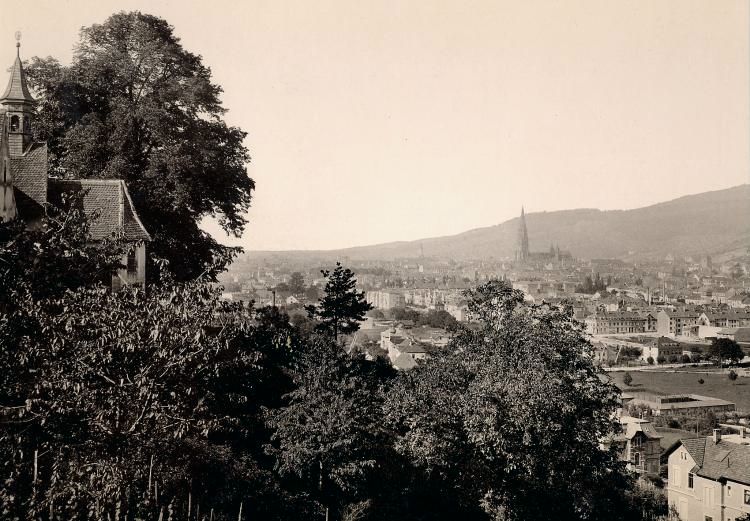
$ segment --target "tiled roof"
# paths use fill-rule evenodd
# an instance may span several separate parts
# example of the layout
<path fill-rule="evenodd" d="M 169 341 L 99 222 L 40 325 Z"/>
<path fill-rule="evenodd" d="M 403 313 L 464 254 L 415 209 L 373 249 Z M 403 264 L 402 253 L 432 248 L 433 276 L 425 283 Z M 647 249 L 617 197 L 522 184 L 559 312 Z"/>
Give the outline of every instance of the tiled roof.
<path fill-rule="evenodd" d="M 712 438 L 698 438 L 694 439 L 681 440 L 683 445 L 696 462 L 697 470 L 696 474 L 703 477 L 714 480 L 726 479 L 750 485 L 750 445 L 740 444 L 722 440 L 715 444 Z"/>
<path fill-rule="evenodd" d="M 59 203 L 61 196 L 64 192 L 84 192 L 81 202 L 83 210 L 91 220 L 90 227 L 91 236 L 95 240 L 100 240 L 111 237 L 122 230 L 126 241 L 147 241 L 151 238 L 138 218 L 124 182 L 120 180 L 87 179 L 73 180 L 49 179 L 49 198 L 51 203 L 55 204 Z"/>
<path fill-rule="evenodd" d="M 47 201 L 47 143 L 34 143 L 27 149 L 23 155 L 11 158 L 11 171 L 13 178 L 19 215 L 24 218 L 29 218 L 35 213 L 40 212 L 42 207 Z"/>

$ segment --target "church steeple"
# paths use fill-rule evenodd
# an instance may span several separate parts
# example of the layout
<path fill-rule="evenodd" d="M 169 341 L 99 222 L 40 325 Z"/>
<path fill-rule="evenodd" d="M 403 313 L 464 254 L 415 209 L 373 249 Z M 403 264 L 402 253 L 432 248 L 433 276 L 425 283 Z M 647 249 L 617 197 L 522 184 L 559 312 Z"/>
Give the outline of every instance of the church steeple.
<path fill-rule="evenodd" d="M 518 262 L 526 262 L 529 257 L 529 253 L 528 236 L 525 215 L 523 206 L 522 206 L 516 246 L 515 259 Z"/>
<path fill-rule="evenodd" d="M 9 152 L 11 157 L 21 156 L 31 142 L 31 121 L 35 101 L 29 91 L 20 55 L 20 32 L 16 32 L 16 39 L 17 56 L 11 68 L 11 72 L 8 84 L 0 100 L 0 112 L 5 113 L 5 118 Z"/>

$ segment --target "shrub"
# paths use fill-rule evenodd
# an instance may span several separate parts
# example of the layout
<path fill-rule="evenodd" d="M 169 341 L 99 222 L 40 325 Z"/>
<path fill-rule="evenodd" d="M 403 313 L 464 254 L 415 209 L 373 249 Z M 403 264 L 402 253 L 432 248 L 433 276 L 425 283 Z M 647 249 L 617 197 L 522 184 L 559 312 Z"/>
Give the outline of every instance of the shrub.
<path fill-rule="evenodd" d="M 677 418 L 672 417 L 668 420 L 667 425 L 669 428 L 678 429 L 680 428 L 680 423 Z"/>
<path fill-rule="evenodd" d="M 691 362 L 691 358 L 690 355 L 686 354 L 683 354 L 681 358 L 682 363 L 689 363 Z"/>
<path fill-rule="evenodd" d="M 738 375 L 734 370 L 730 370 L 730 371 L 728 374 L 728 376 L 729 380 L 734 381 L 737 379 Z"/>
<path fill-rule="evenodd" d="M 623 381 L 625 385 L 629 387 L 631 384 L 633 380 L 632 375 L 628 372 L 626 372 L 623 377 Z"/>
<path fill-rule="evenodd" d="M 666 358 L 664 356 L 660 355 L 657 358 L 657 363 L 659 364 L 663 364 L 666 362 Z"/>
<path fill-rule="evenodd" d="M 698 383 L 700 384 L 704 384 L 704 382 L 705 382 L 703 378 L 699 378 Z"/>
<path fill-rule="evenodd" d="M 654 358 L 651 356 L 650 356 L 647 358 L 647 362 L 649 365 L 653 365 L 654 363 Z"/>
<path fill-rule="evenodd" d="M 692 362 L 695 363 L 701 362 L 703 358 L 701 353 L 699 352 L 695 352 L 690 357 Z"/>

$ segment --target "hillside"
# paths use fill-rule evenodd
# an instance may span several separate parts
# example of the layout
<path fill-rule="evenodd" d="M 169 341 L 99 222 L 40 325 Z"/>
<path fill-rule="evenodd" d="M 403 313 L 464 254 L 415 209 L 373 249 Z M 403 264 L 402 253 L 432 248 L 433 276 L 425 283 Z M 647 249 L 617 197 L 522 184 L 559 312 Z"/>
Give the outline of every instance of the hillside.
<path fill-rule="evenodd" d="M 606 211 L 587 209 L 532 213 L 526 215 L 531 252 L 547 250 L 552 242 L 580 258 L 621 258 L 630 257 L 645 258 L 660 257 L 670 253 L 685 255 L 719 254 L 734 250 L 744 249 L 750 246 L 750 185 L 745 184 L 728 189 L 692 195 L 638 209 Z M 515 218 L 498 225 L 471 230 L 457 235 L 328 251 L 286 252 L 282 253 L 326 257 L 348 257 L 352 259 L 387 259 L 419 256 L 421 246 L 426 256 L 461 258 L 500 258 L 513 256 L 519 219 Z M 269 255 L 273 252 L 253 252 L 251 256 Z"/>

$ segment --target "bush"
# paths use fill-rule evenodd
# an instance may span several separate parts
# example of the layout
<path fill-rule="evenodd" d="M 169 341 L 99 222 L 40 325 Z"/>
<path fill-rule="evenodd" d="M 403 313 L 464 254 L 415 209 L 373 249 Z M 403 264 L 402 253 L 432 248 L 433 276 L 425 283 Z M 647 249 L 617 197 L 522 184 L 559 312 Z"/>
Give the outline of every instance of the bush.
<path fill-rule="evenodd" d="M 631 384 L 633 380 L 632 375 L 628 372 L 626 372 L 623 377 L 623 381 L 625 385 L 629 387 Z"/>
<path fill-rule="evenodd" d="M 734 381 L 737 379 L 738 375 L 734 370 L 731 370 L 728 374 L 728 376 L 729 380 Z"/>
<path fill-rule="evenodd" d="M 668 419 L 667 425 L 669 428 L 678 429 L 680 428 L 680 423 L 677 418 L 673 418 Z"/>
<path fill-rule="evenodd" d="M 664 356 L 660 355 L 657 358 L 657 363 L 659 364 L 663 364 L 666 362 L 666 358 Z"/>
<path fill-rule="evenodd" d="M 703 358 L 702 354 L 699 352 L 695 352 L 690 357 L 692 362 L 695 363 L 701 362 Z"/>
<path fill-rule="evenodd" d="M 698 383 L 700 384 L 704 384 L 705 382 L 703 378 L 699 378 Z"/>
<path fill-rule="evenodd" d="M 683 354 L 681 358 L 682 363 L 686 363 L 686 364 L 691 362 L 691 358 L 690 355 L 686 354 Z"/>
<path fill-rule="evenodd" d="M 654 363 L 654 358 L 651 356 L 650 356 L 647 358 L 647 362 L 649 365 L 653 365 Z"/>
<path fill-rule="evenodd" d="M 668 362 L 671 363 L 677 363 L 680 361 L 680 357 L 677 355 L 672 355 L 668 358 Z"/>

